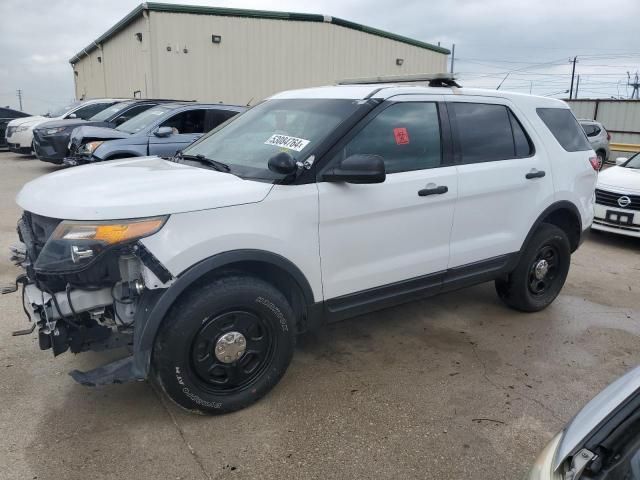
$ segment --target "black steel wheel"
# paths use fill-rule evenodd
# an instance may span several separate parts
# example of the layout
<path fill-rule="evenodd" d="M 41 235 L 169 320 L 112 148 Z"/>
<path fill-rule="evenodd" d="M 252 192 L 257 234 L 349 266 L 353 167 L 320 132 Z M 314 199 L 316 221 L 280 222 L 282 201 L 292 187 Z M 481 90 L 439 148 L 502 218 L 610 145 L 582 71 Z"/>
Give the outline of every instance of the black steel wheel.
<path fill-rule="evenodd" d="M 531 312 L 542 310 L 552 303 L 560 292 L 564 284 L 569 271 L 571 252 L 569 241 L 565 232 L 557 226 L 543 223 L 530 240 L 521 254 L 518 264 L 514 270 L 504 278 L 495 281 L 496 290 L 500 298 L 509 306 L 520 311 Z"/>
<path fill-rule="evenodd" d="M 268 393 L 283 376 L 291 360 L 295 346 L 294 313 L 283 294 L 264 280 L 239 274 L 228 274 L 190 291 L 173 306 L 164 321 L 155 343 L 152 359 L 152 378 L 176 404 L 190 411 L 207 414 L 227 413 L 247 407 Z"/>
<path fill-rule="evenodd" d="M 257 313 L 244 310 L 233 310 L 205 320 L 193 339 L 190 350 L 192 368 L 198 379 L 207 390 L 221 394 L 228 394 L 239 391 L 251 384 L 262 372 L 274 353 L 276 340 L 268 324 Z"/>

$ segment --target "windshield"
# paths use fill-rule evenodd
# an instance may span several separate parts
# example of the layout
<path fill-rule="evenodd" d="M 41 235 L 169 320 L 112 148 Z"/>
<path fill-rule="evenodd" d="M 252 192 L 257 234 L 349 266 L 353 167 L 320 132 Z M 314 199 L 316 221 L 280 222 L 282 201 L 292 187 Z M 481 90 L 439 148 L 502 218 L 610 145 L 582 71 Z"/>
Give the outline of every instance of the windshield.
<path fill-rule="evenodd" d="M 58 108 L 49 113 L 48 116 L 53 117 L 58 117 L 62 116 L 70 110 L 75 107 L 79 105 L 81 102 L 74 102 L 72 103 L 67 105 L 63 107 Z"/>
<path fill-rule="evenodd" d="M 640 169 L 640 153 L 638 153 L 633 156 L 623 165 L 625 168 Z"/>
<path fill-rule="evenodd" d="M 155 107 L 141 113 L 138 115 L 116 127 L 117 130 L 132 134 L 139 132 L 147 128 L 157 122 L 157 120 L 167 112 L 171 110 L 170 108 L 160 107 Z"/>
<path fill-rule="evenodd" d="M 129 102 L 123 102 L 114 105 L 101 111 L 88 119 L 91 121 L 101 121 L 99 122 L 105 121 L 125 108 L 132 104 Z"/>
<path fill-rule="evenodd" d="M 334 99 L 277 99 L 265 101 L 245 113 L 222 125 L 198 142 L 184 150 L 184 155 L 200 155 L 227 164 L 231 173 L 242 177 L 265 180 L 281 179 L 282 175 L 270 171 L 267 166 L 269 158 L 282 151 L 289 153 L 296 161 L 303 161 L 323 139 L 358 108 L 360 102 L 356 100 Z"/>

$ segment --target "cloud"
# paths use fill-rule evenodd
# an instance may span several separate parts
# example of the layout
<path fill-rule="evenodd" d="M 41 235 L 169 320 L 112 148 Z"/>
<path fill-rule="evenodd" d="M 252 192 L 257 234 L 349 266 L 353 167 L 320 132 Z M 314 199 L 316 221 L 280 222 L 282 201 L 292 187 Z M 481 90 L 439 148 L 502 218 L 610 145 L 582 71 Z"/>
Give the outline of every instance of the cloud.
<path fill-rule="evenodd" d="M 317 13 L 339 17 L 433 43 L 441 42 L 446 47 L 456 44 L 456 68 L 464 85 L 494 88 L 507 76 L 502 88 L 528 92 L 533 84 L 533 93 L 548 94 L 566 90 L 570 80 L 569 59 L 578 54 L 578 68 L 585 95 L 598 96 L 616 95 L 626 80 L 626 71 L 640 70 L 640 37 L 637 20 L 640 16 L 640 2 L 634 0 L 565 0 L 538 0 L 531 2 L 508 0 L 453 0 L 441 2 L 418 0 L 391 2 L 384 0 L 328 0 L 311 2 L 287 0 L 182 1 L 182 3 Z M 73 99 L 73 79 L 68 59 L 106 31 L 141 2 L 134 0 L 49 0 L 1 0 L 0 5 L 0 53 L 0 105 L 18 105 L 14 90 L 22 88 L 26 110 L 35 113 L 45 111 Z"/>

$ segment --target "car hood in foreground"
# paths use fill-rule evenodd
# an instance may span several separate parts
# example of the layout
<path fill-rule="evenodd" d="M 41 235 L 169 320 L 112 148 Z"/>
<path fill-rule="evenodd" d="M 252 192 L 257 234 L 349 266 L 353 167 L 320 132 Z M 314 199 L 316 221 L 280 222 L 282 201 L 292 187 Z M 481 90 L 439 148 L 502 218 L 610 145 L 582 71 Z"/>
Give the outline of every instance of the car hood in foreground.
<path fill-rule="evenodd" d="M 24 210 L 48 217 L 71 220 L 106 220 L 145 217 L 224 207 L 259 202 L 265 198 L 272 187 L 269 183 L 245 180 L 231 174 L 180 164 L 155 157 L 118 160 L 67 169 L 43 176 L 26 184 L 17 196 L 16 201 Z"/>
<path fill-rule="evenodd" d="M 613 166 L 599 173 L 598 178 L 597 187 L 606 189 L 610 187 L 623 193 L 640 193 L 640 170 L 617 166 Z"/>

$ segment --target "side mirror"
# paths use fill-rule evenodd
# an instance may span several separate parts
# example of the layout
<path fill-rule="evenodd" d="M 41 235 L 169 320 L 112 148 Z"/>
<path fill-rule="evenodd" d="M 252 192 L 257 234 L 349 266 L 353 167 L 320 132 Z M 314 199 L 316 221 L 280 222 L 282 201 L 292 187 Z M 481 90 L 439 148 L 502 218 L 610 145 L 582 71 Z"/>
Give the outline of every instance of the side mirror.
<path fill-rule="evenodd" d="M 344 182 L 356 184 L 366 184 L 381 183 L 385 181 L 386 175 L 384 162 L 381 156 L 369 154 L 356 154 L 350 156 L 344 160 L 336 167 L 325 172 L 322 177 L 323 181 L 334 182 Z"/>
<path fill-rule="evenodd" d="M 155 136 L 162 138 L 168 137 L 172 135 L 173 131 L 172 127 L 166 126 L 162 126 L 164 127 L 159 127 L 154 133 Z"/>
<path fill-rule="evenodd" d="M 114 122 L 116 126 L 118 126 L 124 123 L 129 120 L 129 118 L 125 116 L 122 116 L 118 118 Z"/>
<path fill-rule="evenodd" d="M 628 158 L 624 157 L 618 157 L 617 159 L 616 157 L 615 164 L 618 166 L 623 164 L 627 162 L 628 160 Z"/>
<path fill-rule="evenodd" d="M 72 113 L 66 118 L 71 119 L 76 119 L 77 117 L 78 116 L 74 113 Z"/>
<path fill-rule="evenodd" d="M 293 157 L 287 152 L 280 152 L 272 156 L 268 161 L 268 169 L 276 173 L 287 175 L 294 173 L 297 169 L 296 163 Z"/>

